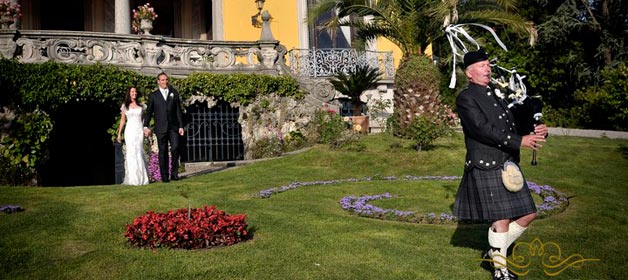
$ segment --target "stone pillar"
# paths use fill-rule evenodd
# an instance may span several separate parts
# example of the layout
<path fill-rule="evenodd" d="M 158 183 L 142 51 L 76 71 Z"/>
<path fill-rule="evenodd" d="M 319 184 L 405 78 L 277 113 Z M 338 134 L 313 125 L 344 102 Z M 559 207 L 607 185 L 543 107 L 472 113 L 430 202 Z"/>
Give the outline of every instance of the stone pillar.
<path fill-rule="evenodd" d="M 115 0 L 115 28 L 114 30 L 116 34 L 131 34 L 131 17 L 130 0 Z"/>
<path fill-rule="evenodd" d="M 278 57 L 278 53 L 276 49 L 277 42 L 272 34 L 270 27 L 270 21 L 271 17 L 268 11 L 264 10 L 261 15 L 262 21 L 262 30 L 260 40 L 260 54 L 259 58 L 262 64 L 268 68 L 274 68 L 276 62 Z"/>
<path fill-rule="evenodd" d="M 18 31 L 13 30 L 9 31 L 9 30 L 5 31 L 2 31 L 2 34 L 0 34 L 0 58 L 5 58 L 9 59 L 14 58 L 17 45 L 15 41 L 14 42 L 14 37 L 16 37 L 16 32 Z"/>
<path fill-rule="evenodd" d="M 221 0 L 213 0 L 212 3 L 212 40 L 220 41 L 224 40 L 223 11 L 222 7 L 224 2 Z"/>
<path fill-rule="evenodd" d="M 297 3 L 298 36 L 299 44 L 298 49 L 309 49 L 309 26 L 307 20 L 307 0 L 298 0 Z"/>

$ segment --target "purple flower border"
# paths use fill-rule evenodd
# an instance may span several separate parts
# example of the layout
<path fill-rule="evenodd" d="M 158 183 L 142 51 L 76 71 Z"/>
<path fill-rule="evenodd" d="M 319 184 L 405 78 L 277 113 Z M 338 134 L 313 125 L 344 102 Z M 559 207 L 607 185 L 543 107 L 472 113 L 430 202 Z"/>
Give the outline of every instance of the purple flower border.
<path fill-rule="evenodd" d="M 319 181 L 305 182 L 293 182 L 288 185 L 266 189 L 261 191 L 257 193 L 257 197 L 263 198 L 268 198 L 273 195 L 276 194 L 306 186 L 321 185 L 327 185 L 340 183 L 353 182 L 369 181 L 382 180 L 386 181 L 403 180 L 407 181 L 416 180 L 458 180 L 462 178 L 459 176 L 415 176 L 407 175 L 402 177 L 392 176 L 378 177 L 380 176 L 359 178 L 340 179 Z"/>
<path fill-rule="evenodd" d="M 369 204 L 368 201 L 393 198 L 390 192 L 376 195 L 352 196 L 343 197 L 339 202 L 343 209 L 359 216 L 381 219 L 407 222 L 433 224 L 452 224 L 458 222 L 457 218 L 451 213 L 441 213 L 437 215 L 433 213 L 422 214 L 409 211 L 404 211 L 393 209 L 386 209 Z M 402 177 L 395 176 L 354 178 L 306 182 L 294 182 L 287 185 L 263 190 L 257 193 L 257 197 L 263 198 L 268 198 L 275 194 L 307 186 L 336 184 L 339 183 L 383 180 L 387 181 L 400 180 L 410 181 L 415 180 L 460 180 L 461 176 L 415 176 L 407 175 Z M 555 214 L 563 212 L 569 204 L 568 198 L 562 193 L 547 185 L 539 185 L 531 181 L 527 181 L 528 186 L 530 191 L 540 196 L 544 200 L 541 204 L 537 206 L 537 214 L 540 219 L 545 218 Z"/>

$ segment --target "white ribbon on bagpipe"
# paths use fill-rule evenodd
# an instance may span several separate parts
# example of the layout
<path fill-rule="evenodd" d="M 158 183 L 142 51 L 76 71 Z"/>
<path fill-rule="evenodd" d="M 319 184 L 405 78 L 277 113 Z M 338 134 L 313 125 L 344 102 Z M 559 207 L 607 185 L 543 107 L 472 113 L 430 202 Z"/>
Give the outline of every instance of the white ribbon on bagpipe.
<path fill-rule="evenodd" d="M 508 104 L 508 108 L 510 108 L 517 104 L 523 104 L 523 102 L 527 97 L 527 90 L 523 80 L 527 76 L 523 76 L 517 73 L 515 67 L 509 70 L 500 66 L 495 63 L 491 63 L 491 67 L 498 69 L 498 73 L 502 71 L 510 74 L 507 82 L 505 81 L 505 77 L 502 76 L 498 79 L 491 77 L 491 82 L 499 87 L 494 90 L 496 94 L 502 99 L 506 97 L 512 101 Z M 500 87 L 506 91 L 506 93 L 502 93 Z"/>
<path fill-rule="evenodd" d="M 464 24 L 449 25 L 444 29 L 453 54 L 452 73 L 450 81 L 449 88 L 455 88 L 456 80 L 456 65 L 457 58 L 458 56 L 461 60 L 468 51 L 464 41 L 458 36 L 462 35 L 464 39 L 469 43 L 475 45 L 476 50 L 480 50 L 480 47 L 476 40 L 465 30 L 464 26 L 475 26 L 480 27 L 488 31 L 494 38 L 498 45 L 508 52 L 508 50 L 504 43 L 499 38 L 492 28 L 482 24 L 472 23 L 462 23 Z M 510 75 L 506 84 L 502 75 L 499 80 L 491 77 L 491 82 L 511 91 L 507 96 L 498 91 L 499 89 L 495 90 L 502 96 L 507 97 L 513 100 L 507 107 L 511 107 L 515 104 L 520 104 L 527 98 L 526 89 L 523 80 L 526 76 L 519 75 L 514 68 L 512 70 L 508 70 L 494 63 L 490 66 L 499 69 L 497 72 L 503 71 L 509 73 Z"/>

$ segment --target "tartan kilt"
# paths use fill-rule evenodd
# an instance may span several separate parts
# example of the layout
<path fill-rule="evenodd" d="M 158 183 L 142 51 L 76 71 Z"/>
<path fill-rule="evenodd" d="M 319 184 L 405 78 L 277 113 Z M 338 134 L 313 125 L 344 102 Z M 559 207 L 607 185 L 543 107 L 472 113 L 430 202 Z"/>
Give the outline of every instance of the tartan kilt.
<path fill-rule="evenodd" d="M 472 168 L 465 171 L 455 198 L 454 213 L 459 220 L 477 222 L 489 222 L 506 219 L 513 219 L 528 214 L 537 212 L 537 210 L 525 179 L 523 188 L 517 192 L 509 192 L 503 185 L 501 175 L 501 169 L 483 170 L 476 168 Z"/>

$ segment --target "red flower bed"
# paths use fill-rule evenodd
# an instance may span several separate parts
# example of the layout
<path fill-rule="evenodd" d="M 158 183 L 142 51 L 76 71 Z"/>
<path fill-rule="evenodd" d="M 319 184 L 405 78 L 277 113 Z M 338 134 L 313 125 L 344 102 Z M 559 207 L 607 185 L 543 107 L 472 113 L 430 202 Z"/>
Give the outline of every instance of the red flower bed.
<path fill-rule="evenodd" d="M 188 219 L 188 209 L 171 210 L 166 213 L 156 213 L 150 210 L 144 215 L 135 218 L 132 224 L 128 224 L 124 235 L 133 246 L 153 248 L 162 247 L 188 249 L 208 248 L 218 246 L 227 246 L 248 239 L 249 235 L 245 214 L 229 215 L 213 206 L 203 206 L 203 208 L 191 209 Z"/>

